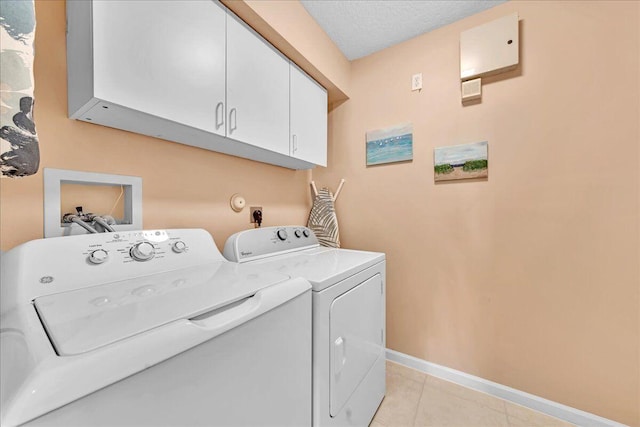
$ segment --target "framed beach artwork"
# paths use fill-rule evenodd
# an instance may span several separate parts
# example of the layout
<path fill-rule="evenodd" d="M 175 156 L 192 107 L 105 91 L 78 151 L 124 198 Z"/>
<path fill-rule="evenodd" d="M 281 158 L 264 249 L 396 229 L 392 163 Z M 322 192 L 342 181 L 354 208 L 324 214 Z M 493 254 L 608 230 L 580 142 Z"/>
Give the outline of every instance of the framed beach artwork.
<path fill-rule="evenodd" d="M 484 178 L 488 177 L 488 141 L 453 146 L 434 148 L 434 177 L 435 181 L 459 180 L 477 178 Z"/>
<path fill-rule="evenodd" d="M 384 129 L 366 132 L 366 165 L 368 166 L 399 162 L 413 161 L 413 125 L 411 123 L 394 126 Z"/>

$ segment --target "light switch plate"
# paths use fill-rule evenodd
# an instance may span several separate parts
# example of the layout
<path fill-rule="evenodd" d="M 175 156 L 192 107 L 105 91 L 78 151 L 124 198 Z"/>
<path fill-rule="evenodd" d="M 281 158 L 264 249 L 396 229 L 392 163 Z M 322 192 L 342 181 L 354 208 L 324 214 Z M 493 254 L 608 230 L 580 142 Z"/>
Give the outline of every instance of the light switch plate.
<path fill-rule="evenodd" d="M 417 73 L 419 74 L 415 74 L 412 76 L 411 85 L 411 90 L 413 91 L 422 89 L 422 73 Z"/>

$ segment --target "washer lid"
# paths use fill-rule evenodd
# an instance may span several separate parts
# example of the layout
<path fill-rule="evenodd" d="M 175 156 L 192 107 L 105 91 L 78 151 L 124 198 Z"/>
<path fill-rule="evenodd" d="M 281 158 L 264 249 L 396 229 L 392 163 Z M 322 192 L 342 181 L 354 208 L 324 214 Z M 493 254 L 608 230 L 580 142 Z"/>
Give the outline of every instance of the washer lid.
<path fill-rule="evenodd" d="M 189 319 L 248 297 L 261 289 L 288 279 L 285 275 L 273 272 L 259 272 L 254 268 L 245 267 L 227 262 L 217 262 L 202 266 L 100 285 L 67 292 L 39 297 L 34 300 L 34 305 L 50 339 L 59 355 L 66 356 L 84 353 L 136 335 L 179 319 Z"/>

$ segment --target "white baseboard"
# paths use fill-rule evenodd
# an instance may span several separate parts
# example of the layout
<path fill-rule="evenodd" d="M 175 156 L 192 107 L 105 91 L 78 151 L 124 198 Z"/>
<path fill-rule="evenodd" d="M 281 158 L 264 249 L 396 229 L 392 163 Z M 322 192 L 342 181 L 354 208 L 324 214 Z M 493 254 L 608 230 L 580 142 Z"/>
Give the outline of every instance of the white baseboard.
<path fill-rule="evenodd" d="M 625 425 L 593 414 L 558 403 L 475 376 L 389 349 L 386 349 L 386 358 L 391 361 L 399 363 L 436 377 L 512 402 L 580 426 L 591 427 L 625 427 Z"/>

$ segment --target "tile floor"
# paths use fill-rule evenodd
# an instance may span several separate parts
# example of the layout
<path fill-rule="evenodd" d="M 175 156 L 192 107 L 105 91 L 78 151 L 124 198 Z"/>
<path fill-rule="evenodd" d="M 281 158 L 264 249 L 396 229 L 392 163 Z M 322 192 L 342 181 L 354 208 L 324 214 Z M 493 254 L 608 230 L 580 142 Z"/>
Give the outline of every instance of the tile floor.
<path fill-rule="evenodd" d="M 531 427 L 569 427 L 574 425 L 566 422 L 486 394 L 478 392 L 426 374 L 393 362 L 387 361 L 387 385 L 386 396 L 374 417 L 370 427 L 437 426 L 474 427 L 478 426 Z"/>

